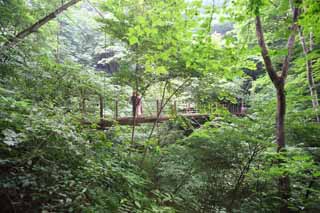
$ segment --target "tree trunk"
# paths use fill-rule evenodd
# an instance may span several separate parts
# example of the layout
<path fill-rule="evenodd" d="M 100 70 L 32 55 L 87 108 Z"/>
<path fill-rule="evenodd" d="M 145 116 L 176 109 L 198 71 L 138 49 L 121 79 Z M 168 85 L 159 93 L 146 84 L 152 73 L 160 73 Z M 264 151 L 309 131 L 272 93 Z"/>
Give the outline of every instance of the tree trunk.
<path fill-rule="evenodd" d="M 277 103 L 276 122 L 276 139 L 278 147 L 277 150 L 278 152 L 285 147 L 285 122 L 286 104 L 286 100 L 284 86 L 284 82 L 280 82 L 282 83 L 279 83 L 277 89 L 276 87 L 277 99 Z"/>
<path fill-rule="evenodd" d="M 306 66 L 308 85 L 309 89 L 311 98 L 312 100 L 312 106 L 315 112 L 316 120 L 318 122 L 320 122 L 320 118 L 318 112 L 317 112 L 319 105 L 317 92 L 314 80 L 313 74 L 312 61 L 308 59 L 308 54 L 312 49 L 313 41 L 313 37 L 311 32 L 310 35 L 310 48 L 307 48 L 304 35 L 303 36 L 302 30 L 303 29 L 299 28 L 299 32 L 301 47 L 302 45 L 304 56 L 305 54 L 306 62 Z"/>
<path fill-rule="evenodd" d="M 312 63 L 309 59 L 307 62 L 307 76 L 309 87 L 310 94 L 312 98 L 312 105 L 315 112 L 316 121 L 319 122 L 320 122 L 320 118 L 318 112 L 319 105 L 318 100 L 317 90 L 316 89 L 314 80 L 313 76 Z"/>
<path fill-rule="evenodd" d="M 266 67 L 266 70 L 269 76 L 277 91 L 277 105 L 276 128 L 276 139 L 278 146 L 278 151 L 285 147 L 285 136 L 284 123 L 286 107 L 285 92 L 284 88 L 285 86 L 285 82 L 288 73 L 290 60 L 292 56 L 295 39 L 297 28 L 297 24 L 296 24 L 299 14 L 299 9 L 294 7 L 293 12 L 293 22 L 291 28 L 292 32 L 288 39 L 287 47 L 288 49 L 288 53 L 283 62 L 282 70 L 280 75 L 274 70 L 271 59 L 269 55 L 267 45 L 266 47 L 260 16 L 256 16 L 256 33 L 259 45 L 261 49 L 261 53 Z"/>
<path fill-rule="evenodd" d="M 41 27 L 50 21 L 55 18 L 61 13 L 66 10 L 70 7 L 81 1 L 82 0 L 71 0 L 55 10 L 48 15 L 39 20 L 35 23 L 29 27 L 24 30 L 20 32 L 15 36 L 7 41 L 3 46 L 6 47 L 11 47 L 15 45 L 21 40 L 22 40 L 34 32 L 35 32 Z"/>
<path fill-rule="evenodd" d="M 276 123 L 276 140 L 278 145 L 277 150 L 277 152 L 281 152 L 285 147 L 285 122 L 286 104 L 286 100 L 284 86 L 284 82 L 281 82 L 276 89 L 277 93 L 277 102 Z M 279 211 L 281 213 L 286 213 L 290 212 L 289 208 L 288 207 L 288 200 L 290 197 L 290 180 L 288 175 L 284 175 L 279 178 L 278 186 L 279 192 L 281 199 L 281 205 Z M 279 163 L 283 163 L 280 160 Z"/>
<path fill-rule="evenodd" d="M 285 175 L 279 178 L 279 180 L 278 185 L 281 198 L 282 201 L 281 204 L 279 211 L 281 213 L 287 213 L 291 212 L 289 208 L 288 201 L 290 197 L 290 180 L 288 175 Z"/>
<path fill-rule="evenodd" d="M 132 96 L 133 98 L 132 101 L 133 99 L 132 104 L 132 111 L 133 123 L 131 135 L 131 142 L 132 146 L 134 144 L 134 140 L 135 130 L 136 125 L 137 109 L 137 96 L 134 97 L 135 96 Z"/>

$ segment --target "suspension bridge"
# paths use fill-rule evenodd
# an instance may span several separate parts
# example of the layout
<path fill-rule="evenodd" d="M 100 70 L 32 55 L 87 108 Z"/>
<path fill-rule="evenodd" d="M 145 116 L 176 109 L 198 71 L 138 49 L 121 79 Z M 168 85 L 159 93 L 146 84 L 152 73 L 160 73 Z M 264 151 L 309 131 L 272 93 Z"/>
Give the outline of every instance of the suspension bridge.
<path fill-rule="evenodd" d="M 186 118 L 197 123 L 202 124 L 209 120 L 210 115 L 215 109 L 219 107 L 223 107 L 231 113 L 237 116 L 241 116 L 245 115 L 246 111 L 246 107 L 245 103 L 241 100 L 236 103 L 221 103 L 209 106 L 203 107 L 191 102 L 185 101 L 172 101 L 168 103 L 164 104 L 159 100 L 142 100 L 143 109 L 143 113 L 140 115 L 136 115 L 133 112 L 133 108 L 131 104 L 125 101 L 113 100 L 113 107 L 109 108 L 105 108 L 105 106 L 102 96 L 99 99 L 99 104 L 91 108 L 91 113 L 96 114 L 99 110 L 99 115 L 97 124 L 99 129 L 105 129 L 115 125 L 138 125 L 150 123 L 161 123 L 167 121 L 176 117 L 181 116 Z M 95 122 L 91 122 L 83 120 L 82 123 L 90 125 Z M 86 107 L 82 106 L 84 112 L 84 108 L 89 109 Z M 83 105 L 86 103 L 82 103 Z"/>

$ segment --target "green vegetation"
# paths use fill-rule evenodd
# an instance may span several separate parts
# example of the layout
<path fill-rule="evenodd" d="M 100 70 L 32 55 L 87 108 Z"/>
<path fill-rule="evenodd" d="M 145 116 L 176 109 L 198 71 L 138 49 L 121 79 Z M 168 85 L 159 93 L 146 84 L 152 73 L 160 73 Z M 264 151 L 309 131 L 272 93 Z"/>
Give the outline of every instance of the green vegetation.
<path fill-rule="evenodd" d="M 0 0 L 0 212 L 8 213 L 27 212 L 122 212 L 139 213 L 282 212 L 320 213 L 320 113 L 318 96 L 320 91 L 320 2 L 313 0 L 165 0 L 51 0 Z M 132 92 L 137 92 L 142 98 L 143 114 L 133 113 Z"/>

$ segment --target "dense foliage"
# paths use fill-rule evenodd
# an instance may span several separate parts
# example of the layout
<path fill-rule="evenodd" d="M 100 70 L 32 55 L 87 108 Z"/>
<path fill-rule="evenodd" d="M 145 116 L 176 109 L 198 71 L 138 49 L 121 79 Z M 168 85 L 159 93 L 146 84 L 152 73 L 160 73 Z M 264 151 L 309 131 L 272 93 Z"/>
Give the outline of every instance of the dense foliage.
<path fill-rule="evenodd" d="M 0 212 L 135 212 L 139 213 L 250 212 L 320 212 L 320 128 L 318 96 L 320 92 L 320 33 L 318 24 L 320 17 L 320 2 L 312 0 L 236 0 L 232 1 L 138 0 L 85 0 L 67 7 L 65 11 L 49 18 L 38 30 L 24 37 L 18 36 L 51 12 L 71 1 L 17 0 L 0 0 Z M 279 89 L 274 82 L 266 64 L 266 57 L 270 58 L 275 72 L 279 77 L 287 58 L 289 64 L 283 92 L 286 101 L 284 122 L 285 146 L 279 145 L 278 130 Z M 142 94 L 143 116 L 156 117 L 149 123 L 138 123 L 139 117 L 133 117 L 130 125 L 122 125 L 119 119 L 132 116 L 132 91 Z M 260 41 L 257 22 L 258 17 L 262 24 L 265 42 L 269 52 L 266 56 Z M 295 38 L 291 56 L 288 39 Z M 295 9 L 299 12 L 297 21 L 292 19 Z M 195 118 L 194 114 L 201 114 L 200 120 Z"/>

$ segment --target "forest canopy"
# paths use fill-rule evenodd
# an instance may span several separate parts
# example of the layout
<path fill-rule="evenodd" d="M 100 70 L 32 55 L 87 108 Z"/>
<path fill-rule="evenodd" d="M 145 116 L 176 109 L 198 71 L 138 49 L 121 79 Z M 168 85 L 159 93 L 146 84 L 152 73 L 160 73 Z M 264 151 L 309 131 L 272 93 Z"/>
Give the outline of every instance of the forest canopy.
<path fill-rule="evenodd" d="M 320 93 L 320 2 L 315 0 L 70 0 L 0 0 L 0 212 L 8 213 L 49 212 L 187 213 L 234 212 L 278 212 L 282 213 L 297 212 L 320 213 L 320 113 L 318 97 Z"/>

